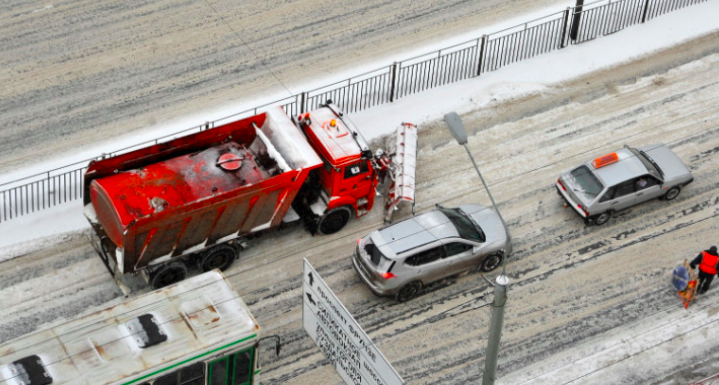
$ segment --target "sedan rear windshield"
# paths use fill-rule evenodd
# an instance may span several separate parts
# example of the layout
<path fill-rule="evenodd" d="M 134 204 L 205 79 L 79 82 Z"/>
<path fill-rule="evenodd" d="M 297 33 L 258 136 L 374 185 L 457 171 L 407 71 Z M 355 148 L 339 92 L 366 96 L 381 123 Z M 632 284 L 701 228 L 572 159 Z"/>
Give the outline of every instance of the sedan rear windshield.
<path fill-rule="evenodd" d="M 663 172 L 656 162 L 643 151 L 633 148 L 628 148 L 643 164 L 651 174 L 663 180 L 664 175 Z"/>
<path fill-rule="evenodd" d="M 582 165 L 570 172 L 571 178 L 570 182 L 574 185 L 572 189 L 578 194 L 584 197 L 588 201 L 594 200 L 603 189 L 603 185 L 595 175 L 590 170 L 587 166 Z"/>
<path fill-rule="evenodd" d="M 460 237 L 469 240 L 477 242 L 484 242 L 484 237 L 482 231 L 466 216 L 458 209 L 451 209 L 443 208 L 439 210 L 444 214 L 445 214 L 455 227 Z"/>

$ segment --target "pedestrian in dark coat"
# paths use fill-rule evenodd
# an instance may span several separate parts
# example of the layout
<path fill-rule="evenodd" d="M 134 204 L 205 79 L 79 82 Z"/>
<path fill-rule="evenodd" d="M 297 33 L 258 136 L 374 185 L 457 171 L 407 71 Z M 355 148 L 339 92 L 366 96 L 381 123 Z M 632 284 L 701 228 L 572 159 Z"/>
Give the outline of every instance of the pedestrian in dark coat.
<path fill-rule="evenodd" d="M 699 283 L 697 288 L 699 294 L 705 293 L 709 288 L 713 278 L 717 273 L 719 265 L 719 256 L 716 246 L 712 246 L 709 250 L 702 251 L 689 265 L 693 269 L 699 266 Z"/>

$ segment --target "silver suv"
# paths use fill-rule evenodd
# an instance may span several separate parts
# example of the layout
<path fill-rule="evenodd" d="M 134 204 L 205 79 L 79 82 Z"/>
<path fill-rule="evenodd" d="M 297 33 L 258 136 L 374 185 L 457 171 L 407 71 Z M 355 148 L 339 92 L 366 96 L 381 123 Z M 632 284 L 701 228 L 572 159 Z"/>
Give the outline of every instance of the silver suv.
<path fill-rule="evenodd" d="M 660 197 L 669 200 L 676 198 L 683 187 L 693 181 L 693 177 L 680 158 L 664 145 L 657 144 L 637 148 L 625 147 L 617 151 L 584 163 L 561 176 L 558 180 L 556 186 L 558 193 L 566 202 L 565 207 L 571 207 L 589 224 L 601 225 L 607 222 L 615 211 L 621 210 L 651 199 Z"/>
<path fill-rule="evenodd" d="M 500 218 L 495 212 L 482 205 L 463 205 L 456 208 L 445 208 L 438 205 L 437 209 L 405 220 L 373 232 L 359 240 L 353 258 L 353 266 L 361 278 L 375 294 L 383 296 L 394 296 L 400 303 L 411 299 L 427 284 L 467 270 L 477 269 L 484 272 L 492 271 L 500 265 L 503 260 L 508 237 Z"/>

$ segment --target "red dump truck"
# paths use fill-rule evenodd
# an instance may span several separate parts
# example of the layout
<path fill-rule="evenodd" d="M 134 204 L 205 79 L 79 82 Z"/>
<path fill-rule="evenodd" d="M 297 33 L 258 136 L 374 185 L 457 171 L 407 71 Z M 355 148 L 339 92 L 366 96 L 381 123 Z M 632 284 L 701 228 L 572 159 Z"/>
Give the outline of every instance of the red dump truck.
<path fill-rule="evenodd" d="M 294 222 L 302 222 L 312 233 L 331 234 L 341 230 L 352 216 L 363 216 L 373 208 L 378 183 L 387 172 L 393 179 L 386 209 L 390 212 L 401 201 L 414 201 L 414 164 L 416 145 L 416 127 L 403 123 L 398 132 L 396 155 L 373 154 L 355 127 L 345 120 L 337 107 L 329 102 L 318 109 L 291 119 L 280 107 L 254 116 L 197 133 L 116 156 L 92 161 L 84 177 L 84 212 L 93 229 L 93 245 L 124 292 L 128 290 L 119 279 L 124 273 L 140 274 L 156 289 L 184 279 L 190 266 L 197 266 L 200 270 L 225 269 L 231 265 L 248 240 L 265 230 Z M 401 164 L 393 163 L 394 158 L 403 160 Z"/>

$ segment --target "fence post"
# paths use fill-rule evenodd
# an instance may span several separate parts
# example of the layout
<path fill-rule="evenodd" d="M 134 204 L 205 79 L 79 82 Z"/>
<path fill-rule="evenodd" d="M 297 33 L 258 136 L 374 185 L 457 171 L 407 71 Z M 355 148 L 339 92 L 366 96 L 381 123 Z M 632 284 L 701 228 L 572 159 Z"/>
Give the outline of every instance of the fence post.
<path fill-rule="evenodd" d="M 574 8 L 570 31 L 570 38 L 576 41 L 578 34 L 579 26 L 581 17 L 582 9 L 583 4 L 584 0 L 576 0 L 576 5 Z"/>
<path fill-rule="evenodd" d="M 568 25 L 569 15 L 571 7 L 567 7 L 567 8 L 564 12 L 564 16 L 563 25 L 560 43 L 560 49 L 564 48 L 566 46 L 565 41 L 569 42 L 568 41 L 567 30 Z"/>
<path fill-rule="evenodd" d="M 649 0 L 645 0 L 645 1 L 642 18 L 641 23 L 643 23 L 646 21 L 646 17 L 648 12 Z"/>
<path fill-rule="evenodd" d="M 391 81 L 390 96 L 389 100 L 391 104 L 394 101 L 396 89 L 397 76 L 398 64 L 397 62 L 392 62 L 394 63 L 390 66 L 391 70 Z"/>
<path fill-rule="evenodd" d="M 481 72 L 481 70 L 484 58 L 484 52 L 486 44 L 487 39 L 487 35 L 483 35 L 481 39 L 481 41 L 479 53 L 478 65 L 477 70 L 477 75 L 475 76 L 480 76 Z"/>
<path fill-rule="evenodd" d="M 298 106 L 300 115 L 301 114 L 305 112 L 306 105 L 305 107 L 306 99 L 306 94 L 307 93 L 303 92 L 299 95 L 301 95 L 300 105 Z"/>

